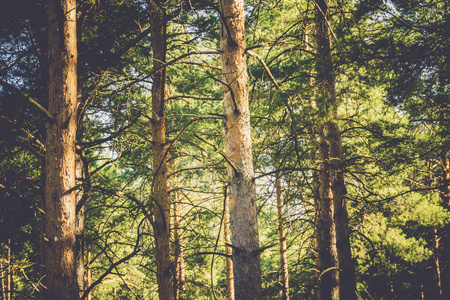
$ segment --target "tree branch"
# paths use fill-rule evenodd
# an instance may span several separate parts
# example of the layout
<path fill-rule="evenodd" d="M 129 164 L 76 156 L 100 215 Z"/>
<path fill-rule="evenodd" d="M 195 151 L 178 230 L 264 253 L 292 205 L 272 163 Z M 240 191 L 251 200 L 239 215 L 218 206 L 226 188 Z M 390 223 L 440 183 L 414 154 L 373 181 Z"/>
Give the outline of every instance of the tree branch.
<path fill-rule="evenodd" d="M 260 62 L 267 73 L 268 73 L 269 77 L 276 87 L 278 89 L 280 88 L 279 84 L 276 81 L 265 62 L 262 59 L 262 58 L 252 51 L 251 51 L 248 49 L 245 51 L 251 56 L 255 58 Z"/>
<path fill-rule="evenodd" d="M 194 255 L 215 255 L 227 257 L 231 257 L 233 256 L 224 253 L 218 252 L 211 252 L 205 251 L 207 252 L 200 252 L 192 254 Z"/>
<path fill-rule="evenodd" d="M 18 125 L 16 120 L 12 120 L 5 116 L 1 115 L 0 114 L 0 119 L 4 119 L 11 124 L 18 130 L 22 132 L 26 135 L 28 139 L 32 140 L 41 151 L 44 152 L 46 151 L 45 145 L 37 138 L 27 130 L 26 129 L 21 127 Z"/>
<path fill-rule="evenodd" d="M 152 192 L 153 190 L 154 184 L 156 176 L 158 173 L 161 167 L 163 162 L 166 158 L 168 154 L 170 149 L 173 145 L 180 137 L 183 132 L 188 128 L 188 126 L 198 121 L 206 119 L 219 119 L 223 118 L 223 116 L 215 115 L 205 115 L 207 116 L 203 116 L 192 119 L 187 123 L 182 128 L 174 139 L 170 141 L 170 143 L 166 150 L 162 159 L 155 172 L 152 183 Z"/>
<path fill-rule="evenodd" d="M 125 262 L 130 259 L 134 256 L 139 252 L 139 245 L 141 234 L 139 234 L 140 227 L 145 219 L 142 219 L 140 223 L 137 230 L 138 231 L 138 235 L 135 246 L 132 252 L 126 256 L 114 263 L 110 265 L 110 267 L 94 282 L 85 290 L 81 298 L 81 300 L 85 299 L 94 288 L 102 282 L 105 277 L 111 273 L 113 269 L 114 269 L 119 265 Z"/>
<path fill-rule="evenodd" d="M 0 79 L 0 84 L 1 84 L 8 89 L 15 92 L 19 94 L 33 106 L 46 117 L 47 121 L 51 122 L 54 120 L 54 116 L 53 116 L 42 106 L 39 103 L 26 93 L 14 86 Z"/>
<path fill-rule="evenodd" d="M 87 201 L 92 186 L 90 172 L 89 164 L 84 152 L 82 148 L 78 145 L 76 147 L 77 154 L 79 155 L 83 165 L 84 172 L 86 184 L 83 185 L 84 189 L 84 193 L 83 193 L 82 197 L 76 206 L 76 210 L 77 214 L 80 211 Z"/>
<path fill-rule="evenodd" d="M 236 172 L 239 174 L 243 174 L 242 173 L 239 169 L 229 157 L 221 150 L 215 145 L 210 142 L 209 142 L 195 134 L 194 133 L 194 137 L 195 137 L 201 141 L 213 147 L 227 162 L 234 170 Z"/>

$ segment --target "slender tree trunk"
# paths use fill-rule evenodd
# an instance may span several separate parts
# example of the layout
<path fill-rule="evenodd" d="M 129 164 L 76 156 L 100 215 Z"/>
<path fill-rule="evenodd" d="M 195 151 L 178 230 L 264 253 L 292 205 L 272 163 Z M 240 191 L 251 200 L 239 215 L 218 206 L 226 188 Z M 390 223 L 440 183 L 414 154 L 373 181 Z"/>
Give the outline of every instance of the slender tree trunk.
<path fill-rule="evenodd" d="M 45 214 L 43 238 L 47 289 L 43 291 L 43 299 L 54 300 L 79 299 L 75 268 L 76 248 L 75 242 L 76 200 L 74 188 L 75 184 L 75 158 L 77 103 L 77 69 L 76 24 L 76 0 L 49 0 L 49 49 L 50 67 L 49 98 L 48 111 L 56 119 L 46 124 L 45 184 Z"/>
<path fill-rule="evenodd" d="M 318 153 L 317 149 L 315 145 L 317 138 L 317 128 L 311 128 L 310 137 L 312 148 L 310 151 L 310 157 L 311 161 L 315 163 L 317 167 L 316 170 L 312 170 L 312 186 L 311 186 L 313 195 L 315 211 L 314 220 L 314 235 L 316 244 L 315 245 L 315 258 L 317 269 L 319 270 L 318 275 L 317 282 L 319 288 L 315 291 L 317 299 L 323 299 L 321 292 L 320 293 L 321 278 L 320 276 L 322 268 L 321 258 L 319 253 L 323 252 L 318 250 L 323 246 L 323 242 L 320 236 L 320 232 L 319 228 L 321 228 L 319 223 L 320 219 L 319 217 L 320 205 L 320 172 L 317 170 L 320 169 L 320 164 L 317 163 L 317 157 Z M 310 52 L 313 50 L 311 46 L 310 35 L 310 31 L 311 27 L 307 26 L 304 33 L 305 51 Z M 310 70 L 307 83 L 309 87 L 313 87 L 313 81 L 312 70 Z M 312 109 L 317 110 L 317 104 L 315 99 L 311 97 L 310 104 Z"/>
<path fill-rule="evenodd" d="M 41 234 L 39 246 L 40 254 L 40 263 L 39 270 L 40 276 L 44 278 L 40 284 L 39 282 L 39 289 L 45 289 L 45 272 L 46 274 L 45 268 L 46 262 L 45 264 L 46 255 L 44 250 L 46 243 L 44 239 L 45 231 L 45 214 L 46 213 L 41 213 L 40 228 L 40 234 Z M 45 187 L 46 174 L 45 173 L 45 156 L 41 160 L 41 169 L 43 170 L 40 175 L 40 182 L 42 187 Z M 41 208 L 43 212 L 47 211 L 46 210 L 45 205 L 46 200 L 45 199 L 45 188 L 40 188 Z M 45 300 L 45 294 L 43 290 L 40 290 L 39 297 L 40 300 Z"/>
<path fill-rule="evenodd" d="M 11 246 L 11 241 L 12 240 L 8 239 L 7 244 L 7 264 L 8 262 L 7 269 L 7 300 L 13 300 L 13 292 L 14 287 L 13 282 L 13 264 Z"/>
<path fill-rule="evenodd" d="M 86 287 L 88 287 L 91 285 L 92 281 L 91 264 L 90 266 L 91 259 L 91 255 L 88 247 L 85 248 L 86 254 L 86 268 L 85 272 L 86 282 Z M 86 298 L 86 300 L 92 300 L 92 295 L 93 294 L 89 293 Z"/>
<path fill-rule="evenodd" d="M 184 253 L 183 246 L 183 242 L 181 226 L 181 205 L 178 192 L 175 196 L 174 205 L 173 203 L 174 209 L 174 243 L 175 269 L 175 279 L 174 283 L 175 295 L 175 300 L 180 300 L 180 291 L 184 290 L 186 281 L 185 276 Z"/>
<path fill-rule="evenodd" d="M 84 225 L 84 206 L 76 214 L 76 224 L 75 228 L 76 240 L 76 274 L 79 294 L 80 298 L 83 294 L 85 289 L 84 274 L 85 276 L 84 259 L 84 243 L 83 239 Z M 82 185 L 83 181 L 83 164 L 79 155 L 77 155 L 76 160 L 76 171 L 77 185 Z M 84 191 L 84 187 L 80 187 L 76 193 L 76 200 L 77 204 L 82 200 Z"/>
<path fill-rule="evenodd" d="M 343 175 L 343 155 L 341 134 L 337 122 L 337 105 L 331 46 L 331 23 L 328 2 L 327 0 L 320 0 L 316 3 L 317 57 L 317 84 L 319 91 L 318 99 L 319 117 L 323 120 L 320 129 L 320 155 L 321 159 L 320 178 L 320 210 L 324 219 L 319 215 L 321 226 L 324 231 L 321 235 L 321 239 L 327 239 L 335 233 L 336 249 L 335 253 L 333 242 L 321 240 L 324 244 L 321 248 L 323 255 L 329 257 L 322 264 L 322 270 L 339 267 L 340 272 L 331 271 L 326 277 L 322 277 L 322 293 L 327 292 L 327 294 L 323 294 L 324 299 L 337 299 L 336 287 L 339 286 L 340 299 L 350 300 L 357 299 L 354 264 L 351 256 L 348 217 L 345 199 L 346 190 Z"/>
<path fill-rule="evenodd" d="M 443 168 L 442 171 L 442 182 L 440 192 L 441 190 L 441 199 L 443 200 L 444 206 L 445 207 L 449 210 L 450 210 L 450 161 L 448 153 L 445 153 L 442 157 L 442 164 Z"/>
<path fill-rule="evenodd" d="M 442 234 L 441 244 L 441 248 L 446 249 L 442 252 L 446 254 L 441 256 L 441 269 L 442 291 L 444 299 L 450 299 L 450 257 L 449 259 L 450 251 L 450 226 L 448 225 L 444 228 L 444 232 Z M 450 211 L 450 161 L 449 156 L 446 151 L 442 156 L 442 174 L 440 190 L 440 194 L 444 208 Z M 441 119 L 445 119 L 445 114 L 441 113 Z"/>
<path fill-rule="evenodd" d="M 323 243 L 320 237 L 320 220 L 319 216 L 320 208 L 320 201 L 319 192 L 320 194 L 319 185 L 319 171 L 313 171 L 312 178 L 312 184 L 314 196 L 314 208 L 315 206 L 314 223 L 315 253 L 315 258 L 316 266 L 318 271 L 316 281 L 317 285 L 317 289 L 313 290 L 316 294 L 316 299 L 323 299 L 321 292 L 321 278 L 320 276 L 322 268 L 321 258 L 320 254 L 322 253 L 321 248 Z M 315 155 L 313 152 L 313 158 Z M 315 158 L 312 160 L 315 161 Z"/>
<path fill-rule="evenodd" d="M 220 6 L 221 22 L 220 40 L 222 52 L 222 67 L 224 86 L 225 142 L 225 152 L 228 157 L 227 174 L 230 186 L 230 221 L 231 237 L 233 248 L 233 261 L 235 293 L 235 299 L 262 299 L 260 260 L 258 228 L 257 219 L 255 182 L 252 157 L 252 149 L 250 116 L 248 96 L 248 78 L 246 61 L 244 0 L 224 0 L 219 2 Z"/>
<path fill-rule="evenodd" d="M 443 201 L 445 207 L 450 211 L 450 160 L 449 153 L 448 149 L 444 148 L 442 155 L 442 175 L 440 191 L 441 193 L 441 198 Z M 440 120 L 444 120 L 448 119 L 448 106 L 444 105 L 444 106 L 440 108 Z M 446 102 L 444 101 L 443 103 L 448 103 L 450 100 L 450 98 L 446 96 Z M 443 121 L 441 121 L 445 123 L 443 125 L 441 122 L 440 126 L 444 127 L 449 125 Z M 439 71 L 439 78 L 443 75 Z M 441 82 L 444 82 L 443 78 Z M 444 91 L 441 92 L 444 93 Z"/>
<path fill-rule="evenodd" d="M 442 292 L 441 271 L 439 255 L 439 245 L 440 237 L 436 228 L 432 228 L 432 250 L 433 252 L 432 257 L 433 267 L 432 265 L 433 273 L 433 285 L 431 288 L 431 292 L 430 297 L 437 300 L 442 298 Z"/>
<path fill-rule="evenodd" d="M 165 109 L 166 87 L 166 70 L 164 67 L 153 76 L 152 95 L 152 113 L 153 119 L 152 123 L 153 159 L 154 180 L 152 190 L 152 195 L 154 219 L 152 223 L 155 239 L 155 257 L 157 269 L 157 277 L 159 300 L 170 300 L 174 299 L 173 286 L 173 271 L 171 266 L 170 223 L 170 200 L 168 188 L 168 172 L 167 156 L 164 158 L 167 147 L 166 142 L 166 126 Z M 163 6 L 159 0 L 154 1 L 149 0 L 150 15 L 152 19 L 151 26 L 152 47 L 153 55 L 153 67 L 155 70 L 162 67 L 166 60 L 166 15 Z"/>
<path fill-rule="evenodd" d="M 276 193 L 277 199 L 278 221 L 279 242 L 280 250 L 281 281 L 282 287 L 282 300 L 289 300 L 289 280 L 288 271 L 287 248 L 286 234 L 285 223 L 285 215 L 284 211 L 285 207 L 283 199 L 282 191 L 281 176 L 278 171 L 276 174 Z"/>
<path fill-rule="evenodd" d="M 11 255 L 10 253 L 10 258 L 8 282 L 8 293 L 9 295 L 8 300 L 14 300 L 15 293 L 14 276 L 15 278 L 14 273 L 15 271 L 13 265 L 13 260 Z"/>
<path fill-rule="evenodd" d="M 5 282 L 5 275 L 6 273 L 4 267 L 3 252 L 0 260 L 0 273 L 1 279 L 0 277 L 1 283 L 2 295 L 2 299 L 7 299 L 6 294 L 7 288 Z M 1 250 L 1 247 L 0 249 Z"/>
<path fill-rule="evenodd" d="M 231 245 L 230 218 L 230 205 L 228 196 L 229 192 L 226 193 L 225 202 L 224 230 L 224 239 L 226 246 L 226 255 L 227 253 L 226 262 L 226 271 L 227 293 L 227 300 L 234 300 L 234 293 L 235 295 L 234 286 L 233 266 L 232 253 L 232 248 L 226 245 Z M 227 187 L 228 190 L 230 189 Z"/>

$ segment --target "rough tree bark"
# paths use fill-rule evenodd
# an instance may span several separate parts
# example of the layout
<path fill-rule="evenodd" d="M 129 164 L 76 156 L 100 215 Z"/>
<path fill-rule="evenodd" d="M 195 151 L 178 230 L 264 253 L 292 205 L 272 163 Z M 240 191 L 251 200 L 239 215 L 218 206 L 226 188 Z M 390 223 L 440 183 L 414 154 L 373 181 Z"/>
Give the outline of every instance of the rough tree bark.
<path fill-rule="evenodd" d="M 43 238 L 43 252 L 46 270 L 46 283 L 47 289 L 43 291 L 43 298 L 49 300 L 79 299 L 75 267 L 76 247 L 75 243 L 76 201 L 74 186 L 75 186 L 75 160 L 77 101 L 77 69 L 76 24 L 76 0 L 49 0 L 49 76 L 49 96 L 48 111 L 55 119 L 46 124 L 45 184 L 44 208 L 45 212 Z"/>
<path fill-rule="evenodd" d="M 170 202 L 168 180 L 168 168 L 167 157 L 165 153 L 167 149 L 166 136 L 165 102 L 166 94 L 166 69 L 163 68 L 153 75 L 152 96 L 152 131 L 153 153 L 153 163 L 154 177 L 152 189 L 152 194 L 153 218 L 152 224 L 155 238 L 155 257 L 157 269 L 157 277 L 159 300 L 170 300 L 174 299 L 173 286 L 173 272 L 171 264 L 170 223 L 170 211 L 171 207 Z M 162 4 L 159 0 L 154 1 L 149 0 L 150 15 L 152 20 L 151 25 L 152 50 L 153 54 L 153 67 L 155 70 L 161 68 L 166 60 L 166 52 L 167 48 L 166 39 L 166 14 Z"/>
<path fill-rule="evenodd" d="M 319 129 L 320 140 L 319 151 L 321 162 L 319 180 L 319 218 L 318 222 L 319 254 L 322 271 L 332 268 L 339 267 L 339 273 L 333 269 L 323 274 L 320 280 L 320 292 L 323 299 L 340 299 L 352 300 L 357 298 L 354 268 L 350 247 L 348 218 L 345 200 L 346 190 L 343 177 L 343 154 L 341 134 L 337 121 L 337 104 L 331 47 L 331 24 L 328 0 L 319 0 L 316 4 L 316 16 L 317 46 L 316 52 L 317 60 L 317 70 L 318 104 L 320 122 Z"/>
<path fill-rule="evenodd" d="M 286 219 L 284 210 L 285 208 L 282 191 L 281 176 L 278 171 L 276 174 L 276 194 L 277 200 L 278 220 L 278 224 L 280 257 L 280 261 L 282 292 L 282 300 L 289 300 L 289 278 L 288 271 L 287 248 L 286 234 L 285 223 Z"/>
<path fill-rule="evenodd" d="M 230 202 L 230 219 L 231 239 L 233 247 L 233 261 L 235 293 L 235 299 L 262 299 L 259 241 L 257 219 L 255 182 L 252 158 L 252 148 L 250 118 L 248 95 L 248 78 L 246 61 L 244 0 L 223 0 L 219 1 L 221 18 L 220 35 L 220 40 L 222 52 L 222 67 L 224 86 L 225 142 L 225 152 L 228 157 L 227 172 L 230 188 L 229 196 Z"/>
<path fill-rule="evenodd" d="M 335 236 L 335 228 L 333 212 L 334 207 L 332 190 L 331 190 L 333 174 L 329 163 L 330 159 L 329 154 L 329 142 L 326 138 L 326 132 L 324 132 L 328 127 L 324 124 L 319 124 L 319 153 L 320 161 L 318 178 L 319 182 L 317 208 L 316 233 L 318 257 L 317 261 L 320 273 L 318 281 L 318 300 L 339 299 L 339 292 L 338 261 Z M 317 36 L 316 41 L 317 77 L 316 81 L 319 91 L 317 99 L 317 103 L 319 111 L 319 118 L 325 118 L 329 98 L 333 99 L 334 85 L 334 78 L 332 74 L 331 49 L 328 24 L 329 17 L 328 6 L 325 0 L 319 0 L 316 4 L 316 30 Z"/>
<path fill-rule="evenodd" d="M 333 201 L 331 191 L 331 184 L 329 178 L 332 176 L 329 169 L 323 162 L 320 167 L 319 182 L 319 198 L 317 210 L 316 231 L 318 259 L 317 261 L 320 274 L 318 281 L 318 299 L 322 300 L 333 299 L 339 299 L 338 274 L 337 267 L 338 269 L 337 253 L 335 239 L 335 229 L 333 217 Z M 328 151 L 326 143 L 322 137 L 320 140 L 320 157 L 322 162 L 326 161 Z"/>

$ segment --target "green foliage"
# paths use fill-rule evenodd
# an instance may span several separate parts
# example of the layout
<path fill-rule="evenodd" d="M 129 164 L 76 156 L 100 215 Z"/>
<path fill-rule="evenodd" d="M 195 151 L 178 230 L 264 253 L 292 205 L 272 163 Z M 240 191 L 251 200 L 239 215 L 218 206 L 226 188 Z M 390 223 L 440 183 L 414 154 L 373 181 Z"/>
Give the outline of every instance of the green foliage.
<path fill-rule="evenodd" d="M 361 298 L 385 299 L 389 298 L 414 299 L 432 293 L 433 254 L 445 260 L 450 246 L 444 242 L 433 253 L 435 240 L 447 236 L 450 216 L 443 192 L 444 159 L 448 154 L 449 77 L 448 54 L 449 1 L 383 1 L 332 2 L 333 54 L 338 102 L 338 120 L 344 142 L 344 173 L 352 234 L 352 251 L 357 264 L 358 293 Z M 90 167 L 90 191 L 85 207 L 86 227 L 82 239 L 93 282 L 117 262 L 131 254 L 126 261 L 114 267 L 92 292 L 95 299 L 154 299 L 157 294 L 152 229 L 147 213 L 151 213 L 151 187 L 156 166 L 152 165 L 152 117 L 151 109 L 152 65 L 151 36 L 147 35 L 132 46 L 128 43 L 149 27 L 150 21 L 146 1 L 88 1 L 79 2 L 79 141 Z M 280 299 L 278 235 L 275 182 L 275 172 L 280 171 L 285 202 L 291 299 L 315 299 L 317 274 L 314 232 L 314 174 L 318 164 L 316 125 L 324 122 L 313 103 L 316 99 L 313 2 L 271 1 L 245 3 L 247 47 L 264 61 L 271 74 L 256 57 L 248 55 L 250 104 L 261 246 L 270 246 L 261 255 L 265 299 Z M 223 237 L 223 204 L 226 181 L 226 161 L 214 147 L 223 149 L 222 91 L 220 54 L 192 54 L 167 67 L 168 89 L 166 108 L 170 188 L 172 200 L 181 202 L 181 223 L 186 271 L 186 288 L 181 293 L 183 299 L 226 299 L 225 259 L 211 252 L 225 253 Z M 46 120 L 16 92 L 0 84 L 0 256 L 4 259 L 10 246 L 14 257 L 15 291 L 25 297 L 36 298 L 41 276 L 39 252 L 40 204 L 42 196 L 42 160 Z M 0 14 L 0 79 L 24 91 L 46 107 L 48 61 L 46 1 L 5 1 Z M 213 3 L 187 2 L 169 2 L 166 7 L 170 21 L 167 27 L 168 61 L 192 52 L 219 50 L 219 15 Z M 89 179 L 83 175 L 82 180 L 84 189 Z"/>

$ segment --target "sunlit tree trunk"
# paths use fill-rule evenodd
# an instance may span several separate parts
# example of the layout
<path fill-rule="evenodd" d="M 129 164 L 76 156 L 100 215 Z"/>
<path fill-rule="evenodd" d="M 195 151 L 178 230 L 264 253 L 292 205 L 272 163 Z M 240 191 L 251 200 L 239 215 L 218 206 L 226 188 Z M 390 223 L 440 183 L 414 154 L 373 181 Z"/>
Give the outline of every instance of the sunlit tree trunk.
<path fill-rule="evenodd" d="M 3 290 L 3 293 L 6 300 L 13 300 L 14 298 L 14 277 L 13 258 L 11 246 L 11 241 L 9 238 L 7 241 L 6 248 L 7 252 L 6 259 L 6 283 L 5 290 Z M 3 284 L 3 276 L 2 278 L 2 286 Z"/>
<path fill-rule="evenodd" d="M 75 224 L 76 220 L 75 173 L 75 160 L 77 101 L 77 52 L 76 29 L 76 0 L 49 0 L 49 57 L 50 61 L 49 74 L 50 74 L 48 111 L 55 119 L 46 125 L 45 184 L 45 208 L 43 244 L 46 277 L 45 282 L 47 289 L 43 291 L 43 299 L 52 300 L 79 299 L 75 267 L 76 249 Z"/>
<path fill-rule="evenodd" d="M 5 275 L 6 273 L 4 269 L 4 262 L 3 258 L 1 258 L 0 259 L 0 275 L 1 285 L 2 295 L 2 299 L 7 299 L 6 296 L 6 292 Z M 3 255 L 1 256 L 3 257 Z"/>
<path fill-rule="evenodd" d="M 220 38 L 222 53 L 222 67 L 224 86 L 225 142 L 225 152 L 229 160 L 227 167 L 227 174 L 230 187 L 230 219 L 231 239 L 233 247 L 233 259 L 235 299 L 262 299 L 259 243 L 257 219 L 255 182 L 252 158 L 252 149 L 250 117 L 247 85 L 248 81 L 247 66 L 245 50 L 245 29 L 244 0 L 224 0 L 219 2 L 221 15 Z"/>
<path fill-rule="evenodd" d="M 153 69 L 158 70 L 153 77 L 152 92 L 152 118 L 153 166 L 154 176 L 152 190 L 152 202 L 154 218 L 152 223 L 155 239 L 155 257 L 157 269 L 157 277 L 159 300 L 170 300 L 174 299 L 173 286 L 173 272 L 171 264 L 170 223 L 170 211 L 171 207 L 170 202 L 168 180 L 168 170 L 167 157 L 165 154 L 167 148 L 166 139 L 166 126 L 165 109 L 166 87 L 166 69 L 162 67 L 166 60 L 166 52 L 167 48 L 166 39 L 166 14 L 162 3 L 158 0 L 154 1 L 148 0 L 151 20 L 151 28 L 152 48 L 153 56 Z"/>
<path fill-rule="evenodd" d="M 319 179 L 319 238 L 320 242 L 319 253 L 322 271 L 332 269 L 321 276 L 320 287 L 323 299 L 356 299 L 356 287 L 353 261 L 352 261 L 349 237 L 349 230 L 347 210 L 345 200 L 346 190 L 343 177 L 343 155 L 341 134 L 337 122 L 337 105 L 334 74 L 331 47 L 331 23 L 329 9 L 327 0 L 319 0 L 316 4 L 316 20 L 317 42 L 316 54 L 317 58 L 317 82 L 318 92 L 317 103 L 320 118 L 319 137 L 320 142 L 319 149 L 321 165 Z M 332 268 L 340 268 L 339 273 Z"/>
<path fill-rule="evenodd" d="M 289 280 L 288 271 L 287 248 L 286 234 L 285 223 L 285 208 L 282 191 L 281 176 L 278 171 L 276 174 L 276 194 L 277 200 L 278 222 L 279 242 L 281 278 L 282 292 L 282 300 L 286 300 L 290 299 L 289 294 Z"/>
<path fill-rule="evenodd" d="M 14 286 L 15 281 L 14 280 L 15 276 L 15 272 L 13 264 L 13 258 L 11 252 L 11 247 L 9 247 L 9 252 L 8 257 L 9 255 L 8 261 L 9 259 L 8 272 L 8 300 L 14 300 L 15 296 L 15 284 Z"/>

